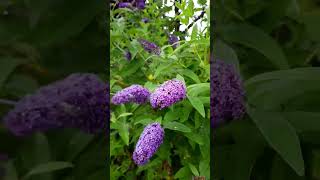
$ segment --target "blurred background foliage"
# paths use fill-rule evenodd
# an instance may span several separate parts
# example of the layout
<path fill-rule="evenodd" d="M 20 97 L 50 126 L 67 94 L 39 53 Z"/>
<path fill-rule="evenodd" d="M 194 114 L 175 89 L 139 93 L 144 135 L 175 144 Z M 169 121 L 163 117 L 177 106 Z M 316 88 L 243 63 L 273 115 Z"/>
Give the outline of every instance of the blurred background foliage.
<path fill-rule="evenodd" d="M 205 1 L 198 1 L 199 7 L 195 8 L 195 1 L 186 0 L 174 1 L 177 9 L 176 14 L 171 17 L 167 13 L 173 10 L 173 6 L 168 6 L 162 3 L 167 1 L 149 1 L 145 9 L 139 10 L 126 8 L 118 9 L 111 9 L 110 32 L 111 59 L 110 64 L 111 71 L 110 84 L 111 97 L 118 91 L 133 84 L 139 84 L 147 88 L 152 92 L 157 86 L 170 79 L 177 78 L 186 82 L 188 98 L 168 108 L 161 110 L 152 109 L 150 103 L 139 105 L 135 104 L 111 105 L 111 114 L 110 151 L 111 163 L 110 170 L 112 179 L 190 179 L 194 176 L 202 176 L 210 178 L 210 119 L 210 89 L 209 80 L 210 76 L 209 49 L 209 8 Z M 136 166 L 132 159 L 132 154 L 141 132 L 146 125 L 153 122 L 160 122 L 165 131 L 164 141 L 157 152 L 145 166 Z M 138 41 L 140 38 L 153 42 L 161 48 L 161 52 L 159 56 L 145 51 Z M 190 26 L 190 31 L 186 31 L 178 26 L 188 26 L 202 11 L 205 15 L 198 19 L 207 24 L 202 27 Z M 176 49 L 168 43 L 168 34 L 175 34 L 180 40 Z M 129 51 L 133 58 L 127 59 L 124 54 Z M 148 22 L 143 22 L 144 18 L 148 18 Z"/>
<path fill-rule="evenodd" d="M 18 100 L 28 94 L 32 93 L 41 86 L 45 85 L 55 80 L 61 79 L 71 73 L 78 72 L 87 72 L 98 73 L 105 81 L 109 77 L 107 46 L 107 9 L 107 2 L 100 0 L 93 1 L 57 0 L 0 0 L 0 99 Z M 96 136 L 87 135 L 75 130 L 61 130 L 35 134 L 29 137 L 19 138 L 15 137 L 3 127 L 0 122 L 0 153 L 9 155 L 7 163 L 1 162 L 7 169 L 7 177 L 2 177 L 8 180 L 29 179 L 69 179 L 81 179 L 85 180 L 98 179 L 107 179 L 106 169 L 107 145 L 105 134 Z M 1 103 L 0 108 L 0 120 L 12 107 Z"/>
<path fill-rule="evenodd" d="M 212 20 L 214 53 L 215 58 L 224 60 L 235 65 L 241 74 L 245 84 L 247 103 L 247 116 L 240 120 L 235 121 L 214 130 L 214 175 L 216 179 L 233 180 L 282 180 L 286 179 L 295 180 L 313 180 L 320 179 L 320 147 L 320 108 L 319 104 L 320 76 L 320 1 L 312 0 L 216 0 L 213 6 L 213 16 Z"/>

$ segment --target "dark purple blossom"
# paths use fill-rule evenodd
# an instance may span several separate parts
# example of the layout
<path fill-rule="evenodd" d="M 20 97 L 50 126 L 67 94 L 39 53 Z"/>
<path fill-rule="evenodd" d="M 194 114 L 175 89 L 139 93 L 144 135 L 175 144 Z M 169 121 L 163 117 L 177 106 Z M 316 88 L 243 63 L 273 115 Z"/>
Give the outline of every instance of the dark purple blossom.
<path fill-rule="evenodd" d="M 111 102 L 116 105 L 121 104 L 133 102 L 138 104 L 142 104 L 147 102 L 149 99 L 150 94 L 149 90 L 140 85 L 132 85 L 128 87 L 119 91 L 112 97 Z"/>
<path fill-rule="evenodd" d="M 133 5 L 129 2 L 121 2 L 118 4 L 118 8 L 128 8 L 132 6 Z"/>
<path fill-rule="evenodd" d="M 135 7 L 137 7 L 139 9 L 144 9 L 146 4 L 145 0 L 135 0 L 135 4 L 134 2 Z"/>
<path fill-rule="evenodd" d="M 211 103 L 211 124 L 214 128 L 218 126 L 228 120 L 237 119 L 241 118 L 245 112 L 244 94 L 245 96 L 244 90 L 240 76 L 236 71 L 233 65 L 228 64 L 223 61 L 219 60 L 212 61 L 211 62 L 211 73 L 210 77 L 211 85 L 211 95 L 210 99 Z"/>
<path fill-rule="evenodd" d="M 147 18 L 142 18 L 142 22 L 147 23 L 149 22 L 149 19 Z"/>
<path fill-rule="evenodd" d="M 173 48 L 175 48 L 179 45 L 178 44 L 177 42 L 179 41 L 179 38 L 176 36 L 172 34 L 170 34 L 168 40 L 169 44 L 173 45 Z"/>
<path fill-rule="evenodd" d="M 131 53 L 129 52 L 131 51 L 126 51 L 124 55 L 127 60 L 130 61 L 132 57 Z"/>
<path fill-rule="evenodd" d="M 133 153 L 133 158 L 134 162 L 138 165 L 142 165 L 146 164 L 149 160 L 155 153 L 163 142 L 164 135 L 164 131 L 160 124 L 158 123 L 154 123 L 147 125 L 140 136 Z"/>
<path fill-rule="evenodd" d="M 89 133 L 97 133 L 106 129 L 110 114 L 109 111 L 109 89 L 108 84 L 100 80 L 96 75 L 87 73 L 82 74 L 78 73 L 70 75 L 64 79 L 53 83 L 47 86 L 41 88 L 33 95 L 26 96 L 19 101 L 13 110 L 12 109 L 4 119 L 5 124 L 10 131 L 16 135 L 19 136 L 27 135 L 37 131 L 43 132 L 50 129 L 63 128 L 77 128 Z"/>
<path fill-rule="evenodd" d="M 155 89 L 155 90 L 150 96 L 150 102 L 152 107 L 162 109 L 170 106 L 186 98 L 186 88 L 185 84 L 181 81 L 176 79 L 174 79 L 165 82 Z"/>
<path fill-rule="evenodd" d="M 161 50 L 156 44 L 143 39 L 140 39 L 138 40 L 140 43 L 144 48 L 147 52 L 157 54 L 155 55 L 160 55 L 161 51 Z"/>

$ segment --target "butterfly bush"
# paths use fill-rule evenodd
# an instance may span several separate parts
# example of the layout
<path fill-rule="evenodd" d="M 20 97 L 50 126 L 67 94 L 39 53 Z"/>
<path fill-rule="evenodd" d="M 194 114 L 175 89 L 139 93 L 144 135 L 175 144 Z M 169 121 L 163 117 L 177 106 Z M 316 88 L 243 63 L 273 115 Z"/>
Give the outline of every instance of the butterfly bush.
<path fill-rule="evenodd" d="M 134 161 L 137 165 L 142 165 L 146 164 L 149 160 L 155 153 L 163 142 L 164 134 L 164 130 L 159 123 L 153 123 L 146 126 L 141 134 L 137 143 L 132 157 Z"/>
<path fill-rule="evenodd" d="M 156 44 L 143 39 L 140 39 L 138 40 L 139 42 L 147 52 L 157 54 L 155 55 L 160 55 L 161 51 L 160 46 L 159 48 Z"/>
<path fill-rule="evenodd" d="M 150 94 L 149 90 L 140 85 L 132 85 L 128 87 L 120 91 L 119 91 L 112 97 L 111 101 L 112 103 L 117 105 L 122 104 L 133 102 L 138 104 L 142 104 L 147 102 L 149 99 Z"/>
<path fill-rule="evenodd" d="M 40 89 L 32 95 L 26 96 L 19 101 L 13 110 L 10 111 L 4 119 L 5 124 L 12 133 L 18 136 L 22 136 L 30 134 L 37 131 L 42 132 L 52 129 L 61 128 L 77 128 L 89 133 L 98 133 L 106 129 L 109 117 L 109 89 L 108 84 L 100 80 L 96 75 L 87 73 L 76 73 L 70 75 L 64 79 L 53 83 Z"/>
<path fill-rule="evenodd" d="M 223 123 L 227 120 L 234 119 L 238 119 L 242 117 L 245 112 L 245 108 L 244 97 L 245 94 L 242 82 L 239 73 L 237 73 L 233 65 L 228 64 L 223 61 L 219 60 L 212 60 L 211 63 L 211 94 L 210 99 L 211 103 L 210 107 L 211 111 L 211 126 L 216 127 Z"/>
<path fill-rule="evenodd" d="M 170 80 L 166 81 L 158 87 L 155 90 L 150 96 L 150 102 L 152 107 L 162 109 L 170 106 L 186 98 L 186 88 L 185 83 L 177 79 L 172 79 L 174 80 Z"/>

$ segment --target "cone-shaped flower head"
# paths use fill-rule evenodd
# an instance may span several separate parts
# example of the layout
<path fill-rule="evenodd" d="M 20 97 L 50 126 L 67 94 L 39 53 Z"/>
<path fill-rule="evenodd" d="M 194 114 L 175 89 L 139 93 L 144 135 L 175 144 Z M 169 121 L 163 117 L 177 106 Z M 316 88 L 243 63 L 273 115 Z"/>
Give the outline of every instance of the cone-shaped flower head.
<path fill-rule="evenodd" d="M 170 34 L 168 40 L 169 44 L 172 44 L 170 45 L 174 44 L 173 47 L 174 48 L 175 48 L 179 45 L 177 43 L 179 40 L 180 39 L 176 36 L 172 34 Z"/>
<path fill-rule="evenodd" d="M 161 54 L 161 50 L 156 44 L 143 39 L 140 39 L 138 40 L 145 50 L 146 51 L 150 53 L 155 53 L 153 54 L 159 55 Z"/>
<path fill-rule="evenodd" d="M 162 109 L 170 106 L 186 98 L 186 88 L 185 83 L 177 79 L 172 79 L 174 80 L 169 80 L 165 82 L 155 89 L 155 90 L 150 96 L 150 102 L 153 108 L 157 108 Z"/>
<path fill-rule="evenodd" d="M 164 135 L 164 131 L 160 124 L 158 123 L 153 123 L 146 126 L 141 134 L 137 143 L 133 154 L 133 158 L 134 162 L 138 165 L 145 165 L 158 149 L 163 142 Z"/>
<path fill-rule="evenodd" d="M 10 111 L 4 119 L 4 122 L 8 129 L 18 136 L 28 135 L 36 131 L 42 132 L 54 128 L 77 128 L 89 133 L 97 133 L 106 129 L 110 114 L 109 113 L 109 89 L 108 85 L 100 80 L 96 75 L 87 73 L 81 74 L 76 73 L 71 75 L 64 79 L 53 83 L 47 86 L 41 88 L 33 95 L 29 95 L 21 99 L 17 104 L 14 109 Z"/>
<path fill-rule="evenodd" d="M 237 73 L 233 65 L 227 64 L 224 61 L 218 60 L 213 61 L 213 58 L 211 61 L 211 79 L 210 77 L 211 85 L 211 95 L 210 99 L 211 103 L 210 108 L 211 106 L 211 124 L 214 128 L 218 126 L 228 120 L 236 119 L 241 118 L 245 111 L 244 95 L 245 95 L 241 79 L 239 73 Z"/>
<path fill-rule="evenodd" d="M 111 101 L 112 103 L 117 105 L 127 103 L 133 102 L 134 103 L 141 104 L 146 103 L 149 99 L 150 93 L 147 89 L 140 85 L 132 85 L 128 87 L 119 91 L 112 97 Z"/>

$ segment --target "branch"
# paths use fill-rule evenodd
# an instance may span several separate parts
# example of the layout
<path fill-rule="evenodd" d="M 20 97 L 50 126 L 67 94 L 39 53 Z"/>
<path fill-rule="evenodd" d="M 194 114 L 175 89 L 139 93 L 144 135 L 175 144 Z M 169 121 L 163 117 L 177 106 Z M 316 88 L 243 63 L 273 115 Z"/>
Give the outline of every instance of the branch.
<path fill-rule="evenodd" d="M 191 22 L 183 32 L 184 33 L 186 33 L 198 20 L 204 17 L 206 10 L 205 12 L 205 8 L 204 7 L 200 15 L 193 20 L 193 22 Z"/>

